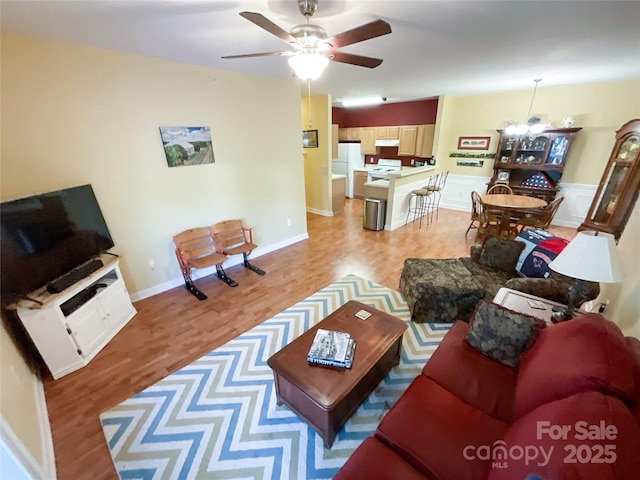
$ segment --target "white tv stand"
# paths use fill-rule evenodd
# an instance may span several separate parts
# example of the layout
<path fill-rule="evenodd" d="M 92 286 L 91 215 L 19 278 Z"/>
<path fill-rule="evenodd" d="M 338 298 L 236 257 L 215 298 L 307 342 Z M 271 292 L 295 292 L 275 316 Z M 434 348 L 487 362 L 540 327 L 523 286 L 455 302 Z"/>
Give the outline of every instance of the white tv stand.
<path fill-rule="evenodd" d="M 87 365 L 98 353 L 128 322 L 136 313 L 121 275 L 118 258 L 105 254 L 100 257 L 104 264 L 101 268 L 59 293 L 51 294 L 44 288 L 37 291 L 13 305 L 19 317 L 44 360 L 55 380 Z M 79 305 L 77 309 L 64 315 L 65 307 L 82 297 L 83 292 L 97 284 L 107 285 L 96 289 L 96 294 Z"/>

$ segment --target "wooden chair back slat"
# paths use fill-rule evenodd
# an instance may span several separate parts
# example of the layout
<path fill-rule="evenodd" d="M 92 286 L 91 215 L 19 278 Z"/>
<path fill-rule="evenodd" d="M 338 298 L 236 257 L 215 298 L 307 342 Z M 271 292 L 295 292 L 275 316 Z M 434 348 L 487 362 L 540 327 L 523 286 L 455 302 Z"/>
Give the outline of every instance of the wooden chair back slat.
<path fill-rule="evenodd" d="M 186 263 L 190 259 L 197 258 L 215 253 L 216 251 L 215 245 L 209 229 L 210 228 L 204 227 L 187 230 L 173 237 L 176 246 L 176 250 Z"/>
<path fill-rule="evenodd" d="M 508 194 L 512 195 L 513 191 L 510 186 L 503 184 L 496 184 L 494 185 L 488 189 L 487 194 Z"/>
<path fill-rule="evenodd" d="M 242 220 L 228 220 L 214 224 L 210 229 L 219 252 L 225 252 L 236 247 L 251 243 L 251 230 L 245 226 Z"/>

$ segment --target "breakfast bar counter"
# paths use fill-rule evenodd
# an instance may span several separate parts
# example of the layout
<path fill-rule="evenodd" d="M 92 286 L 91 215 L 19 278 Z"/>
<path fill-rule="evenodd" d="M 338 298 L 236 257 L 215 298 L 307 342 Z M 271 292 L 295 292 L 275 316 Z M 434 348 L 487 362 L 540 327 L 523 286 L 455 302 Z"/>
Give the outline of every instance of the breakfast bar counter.
<path fill-rule="evenodd" d="M 423 167 L 407 168 L 394 172 L 389 172 L 389 187 L 387 199 L 387 209 L 385 221 L 385 230 L 394 230 L 404 225 L 407 214 L 409 199 L 413 190 L 421 188 L 428 184 L 430 177 L 435 174 L 436 166 L 425 166 Z"/>

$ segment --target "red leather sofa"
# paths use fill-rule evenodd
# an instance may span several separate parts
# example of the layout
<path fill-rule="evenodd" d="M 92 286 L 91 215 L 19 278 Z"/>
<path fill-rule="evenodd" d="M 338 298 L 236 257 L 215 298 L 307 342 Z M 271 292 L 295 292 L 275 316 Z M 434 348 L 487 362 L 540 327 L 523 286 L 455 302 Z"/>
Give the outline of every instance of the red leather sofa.
<path fill-rule="evenodd" d="M 546 480 L 628 480 L 638 478 L 640 470 L 640 340 L 623 335 L 615 324 L 596 314 L 586 314 L 571 320 L 542 329 L 537 340 L 522 354 L 517 370 L 497 362 L 470 346 L 464 339 L 471 326 L 461 320 L 454 324 L 421 372 L 381 421 L 375 433 L 360 445 L 336 475 L 335 479 L 398 480 L 427 479 L 456 480 L 470 479 L 511 480 L 539 479 Z"/>

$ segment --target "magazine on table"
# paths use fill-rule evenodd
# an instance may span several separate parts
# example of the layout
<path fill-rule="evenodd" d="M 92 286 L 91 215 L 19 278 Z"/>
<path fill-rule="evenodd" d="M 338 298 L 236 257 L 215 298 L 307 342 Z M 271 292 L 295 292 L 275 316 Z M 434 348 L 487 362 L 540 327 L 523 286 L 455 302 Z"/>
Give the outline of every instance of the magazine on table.
<path fill-rule="evenodd" d="M 310 349 L 307 356 L 307 360 L 309 363 L 350 368 L 355 346 L 355 342 L 348 333 L 322 329 L 318 329 L 316 333 Z"/>

